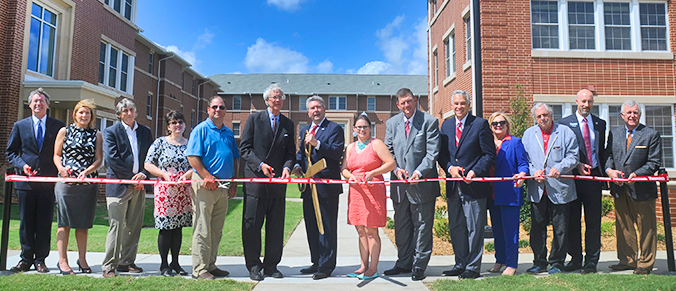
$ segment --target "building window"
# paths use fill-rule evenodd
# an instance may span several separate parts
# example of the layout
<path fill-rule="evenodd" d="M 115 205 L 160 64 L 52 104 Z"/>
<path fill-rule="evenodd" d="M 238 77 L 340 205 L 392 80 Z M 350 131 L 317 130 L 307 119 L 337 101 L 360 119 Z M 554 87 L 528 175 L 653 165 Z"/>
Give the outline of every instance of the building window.
<path fill-rule="evenodd" d="M 433 14 L 436 14 L 438 10 L 438 7 L 437 0 L 431 0 L 432 4 L 431 4 L 433 8 Z"/>
<path fill-rule="evenodd" d="M 299 97 L 299 111 L 307 111 L 307 101 L 308 97 Z"/>
<path fill-rule="evenodd" d="M 195 124 L 195 110 L 191 110 L 190 125 L 191 128 L 194 128 Z"/>
<path fill-rule="evenodd" d="M 641 42 L 641 46 L 643 50 L 663 51 L 667 50 L 666 16 L 666 3 L 641 3 L 639 8 L 640 12 L 640 22 Z"/>
<path fill-rule="evenodd" d="M 192 86 L 191 93 L 192 95 L 196 95 L 196 86 L 197 88 L 196 84 L 197 80 L 196 79 L 192 79 Z"/>
<path fill-rule="evenodd" d="M 470 17 L 468 17 L 464 19 L 464 20 L 466 28 L 466 61 L 470 61 L 472 53 L 471 52 L 472 48 L 471 43 L 472 32 L 471 28 Z"/>
<path fill-rule="evenodd" d="M 555 49 L 559 47 L 558 10 L 558 3 L 554 1 L 531 1 L 531 8 L 532 30 L 532 44 L 533 48 L 538 48 Z"/>
<path fill-rule="evenodd" d="M 99 75 L 99 83 L 106 85 L 124 92 L 131 93 L 133 87 L 131 84 L 133 79 L 130 75 L 131 73 L 129 69 L 131 63 L 133 63 L 133 57 L 127 54 L 121 50 L 114 47 L 109 44 L 101 43 L 100 50 Z"/>
<path fill-rule="evenodd" d="M 151 51 L 151 53 L 149 53 L 149 63 L 148 71 L 152 76 L 153 72 L 153 65 L 154 59 L 154 55 Z"/>
<path fill-rule="evenodd" d="M 152 95 L 148 95 L 147 98 L 147 102 L 146 115 L 148 118 L 152 118 Z"/>
<path fill-rule="evenodd" d="M 131 21 L 132 19 L 132 10 L 134 6 L 135 3 L 131 0 L 104 0 L 105 4 L 109 5 L 111 7 L 125 18 Z"/>
<path fill-rule="evenodd" d="M 234 96 L 233 98 L 233 102 L 232 109 L 235 110 L 241 110 L 241 97 L 239 96 Z"/>
<path fill-rule="evenodd" d="M 368 97 L 367 100 L 367 111 L 372 111 L 370 112 L 376 111 L 376 98 L 374 97 Z"/>
<path fill-rule="evenodd" d="M 456 72 L 456 66 L 455 61 L 456 63 L 455 57 L 456 53 L 455 46 L 455 33 L 453 33 L 445 40 L 446 54 L 446 77 L 450 77 L 451 75 L 452 74 Z"/>
<path fill-rule="evenodd" d="M 438 51 L 435 50 L 433 53 L 434 61 L 434 82 L 434 87 L 437 87 L 438 85 Z"/>
<path fill-rule="evenodd" d="M 376 127 L 374 123 L 372 123 L 370 127 L 370 132 L 371 138 L 376 138 Z"/>
<path fill-rule="evenodd" d="M 27 69 L 33 71 L 52 77 L 54 72 L 54 65 L 56 41 L 57 21 L 57 15 L 49 10 L 45 9 L 39 5 L 33 3 L 31 11 L 30 36 L 29 45 Z"/>
<path fill-rule="evenodd" d="M 576 49 L 595 49 L 595 32 L 594 9 L 594 2 L 568 2 L 569 37 L 569 46 L 571 50 Z"/>
<path fill-rule="evenodd" d="M 665 106 L 645 105 L 645 125 L 659 132 L 661 137 L 661 144 L 662 156 L 661 167 L 672 168 L 674 167 L 674 155 L 673 157 L 674 146 L 673 142 L 674 138 L 673 130 L 674 131 L 673 119 L 674 115 L 671 106 Z"/>
<path fill-rule="evenodd" d="M 631 32 L 630 9 L 630 3 L 604 3 L 605 40 L 606 50 L 631 50 Z"/>
<path fill-rule="evenodd" d="M 181 74 L 181 90 L 185 90 L 184 82 L 185 78 L 185 74 L 183 71 Z"/>
<path fill-rule="evenodd" d="M 329 97 L 329 110 L 347 110 L 346 107 L 346 97 Z"/>
<path fill-rule="evenodd" d="M 232 124 L 232 128 L 233 134 L 235 137 L 239 137 L 240 135 L 240 127 L 241 123 L 238 121 L 233 121 Z"/>

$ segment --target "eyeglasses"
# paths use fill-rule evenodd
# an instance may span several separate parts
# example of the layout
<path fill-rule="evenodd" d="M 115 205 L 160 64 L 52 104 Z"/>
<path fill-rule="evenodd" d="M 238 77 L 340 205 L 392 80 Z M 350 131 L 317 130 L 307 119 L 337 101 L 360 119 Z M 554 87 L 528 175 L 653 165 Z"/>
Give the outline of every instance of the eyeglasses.
<path fill-rule="evenodd" d="M 495 122 L 493 122 L 490 124 L 494 127 L 497 127 L 499 125 L 503 127 L 505 126 L 507 122 L 504 120 Z"/>
<path fill-rule="evenodd" d="M 354 126 L 355 129 L 360 130 L 365 130 L 369 129 L 369 126 Z"/>
<path fill-rule="evenodd" d="M 184 121 L 180 120 L 176 121 L 171 121 L 170 123 L 171 125 L 175 125 L 184 124 Z"/>
<path fill-rule="evenodd" d="M 221 105 L 222 106 L 214 105 L 210 107 L 212 108 L 211 109 L 215 110 L 219 109 L 221 110 L 225 110 L 226 108 L 225 106 Z"/>

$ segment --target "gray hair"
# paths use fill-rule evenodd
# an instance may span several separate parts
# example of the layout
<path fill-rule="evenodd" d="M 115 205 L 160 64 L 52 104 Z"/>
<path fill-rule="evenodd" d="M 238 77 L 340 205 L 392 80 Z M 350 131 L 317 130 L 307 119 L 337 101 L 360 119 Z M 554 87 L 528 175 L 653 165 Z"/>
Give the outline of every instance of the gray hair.
<path fill-rule="evenodd" d="M 274 83 L 267 87 L 268 88 L 264 91 L 263 96 L 264 100 L 267 101 L 273 91 L 274 92 L 281 94 L 281 99 L 285 101 L 286 97 L 283 91 L 277 84 Z"/>
<path fill-rule="evenodd" d="M 627 100 L 621 105 L 620 110 L 620 114 L 623 115 L 624 115 L 626 106 L 627 107 L 632 107 L 640 105 L 635 101 L 633 100 Z M 639 111 L 639 116 L 641 113 L 639 109 Z"/>
<path fill-rule="evenodd" d="M 324 100 L 321 96 L 315 95 L 312 96 L 306 99 L 306 108 L 310 108 L 309 107 L 310 102 L 315 101 L 317 101 L 321 103 L 322 108 L 325 108 L 325 104 Z"/>
<path fill-rule="evenodd" d="M 115 109 L 116 115 L 120 116 L 122 112 L 123 109 L 128 108 L 133 108 L 136 114 L 137 117 L 138 115 L 138 111 L 134 103 L 130 99 L 124 98 L 123 99 L 119 101 L 116 105 Z"/>
<path fill-rule="evenodd" d="M 452 92 L 451 96 L 451 100 L 452 102 L 452 98 L 456 95 L 459 95 L 463 97 L 464 97 L 467 102 L 468 105 L 471 105 L 471 98 L 469 93 L 463 90 L 456 90 Z"/>
<path fill-rule="evenodd" d="M 535 120 L 537 120 L 537 118 L 535 114 L 535 111 L 542 106 L 545 106 L 545 108 L 549 113 L 552 117 L 553 115 L 553 111 L 552 107 L 545 103 L 537 103 L 532 107 L 531 112 L 534 119 Z"/>
<path fill-rule="evenodd" d="M 29 104 L 32 102 L 33 96 L 37 94 L 42 96 L 44 97 L 47 104 L 48 106 L 50 103 L 50 97 L 45 90 L 41 87 L 37 89 L 30 92 L 28 96 L 28 100 L 27 100 Z"/>

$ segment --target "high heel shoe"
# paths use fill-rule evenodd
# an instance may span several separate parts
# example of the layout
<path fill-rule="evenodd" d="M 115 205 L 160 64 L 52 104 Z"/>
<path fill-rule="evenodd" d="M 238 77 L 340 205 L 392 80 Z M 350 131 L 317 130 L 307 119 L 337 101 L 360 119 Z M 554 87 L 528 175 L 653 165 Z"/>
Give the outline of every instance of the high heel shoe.
<path fill-rule="evenodd" d="M 170 263 L 170 268 L 177 274 L 181 276 L 185 276 L 189 274 L 182 268 L 181 268 L 179 264 L 176 264 L 172 263 L 171 265 Z"/>
<path fill-rule="evenodd" d="M 92 271 L 91 267 L 85 268 L 81 266 L 79 259 L 76 262 L 79 268 L 79 271 L 83 273 L 88 274 L 92 273 Z"/>
<path fill-rule="evenodd" d="M 74 271 L 72 269 L 69 271 L 65 271 L 61 270 L 60 265 L 57 261 L 57 268 L 61 275 L 75 275 Z"/>

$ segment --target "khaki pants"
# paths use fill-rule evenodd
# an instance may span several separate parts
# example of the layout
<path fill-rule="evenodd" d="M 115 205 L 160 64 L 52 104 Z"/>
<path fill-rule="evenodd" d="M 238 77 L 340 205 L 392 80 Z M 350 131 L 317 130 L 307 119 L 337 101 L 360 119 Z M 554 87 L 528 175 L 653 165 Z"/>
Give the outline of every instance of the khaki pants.
<path fill-rule="evenodd" d="M 656 251 L 656 200 L 636 201 L 629 195 L 628 191 L 623 189 L 618 198 L 614 198 L 616 218 L 616 226 L 617 248 L 619 263 L 648 270 L 652 270 L 655 261 Z M 637 242 L 637 238 L 635 224 L 638 229 L 639 237 Z M 638 256 L 639 248 L 640 241 L 640 257 Z"/>
<path fill-rule="evenodd" d="M 217 268 L 215 264 L 224 226 L 224 222 L 228 209 L 228 190 L 224 188 L 217 188 L 214 192 L 203 187 L 204 182 L 192 182 L 194 196 L 193 197 L 193 207 L 194 211 L 193 222 L 193 237 L 192 248 L 193 276 L 198 276 L 206 272 L 211 271 Z M 194 180 L 201 180 L 202 178 L 195 173 L 192 178 Z"/>
<path fill-rule="evenodd" d="M 143 219 L 145 199 L 145 189 L 138 190 L 134 188 L 134 185 L 129 185 L 122 197 L 106 197 L 108 211 L 109 213 L 110 227 L 107 235 L 105 248 L 106 252 L 102 266 L 102 270 L 116 269 L 120 265 L 126 266 L 134 263 L 136 257 Z"/>

